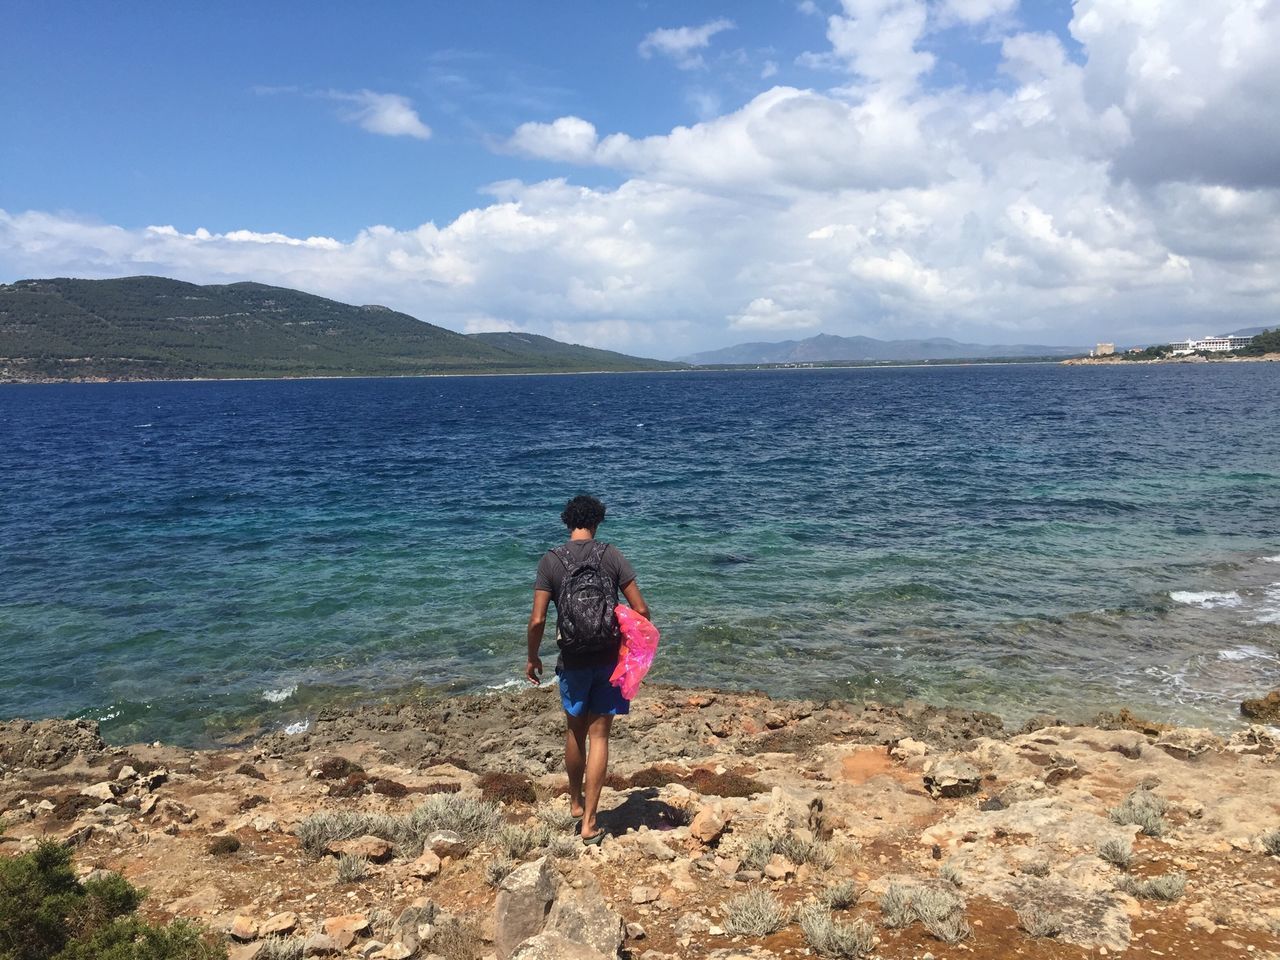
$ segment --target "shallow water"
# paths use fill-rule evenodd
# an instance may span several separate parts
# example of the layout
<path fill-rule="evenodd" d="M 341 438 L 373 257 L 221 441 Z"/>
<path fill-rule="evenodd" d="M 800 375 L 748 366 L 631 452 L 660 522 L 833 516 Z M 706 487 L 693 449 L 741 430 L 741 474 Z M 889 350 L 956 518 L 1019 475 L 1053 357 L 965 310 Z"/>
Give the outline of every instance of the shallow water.
<path fill-rule="evenodd" d="M 269 725 L 302 724 L 325 702 L 402 690 L 475 690 L 514 682 L 523 664 L 523 629 L 537 556 L 561 535 L 558 508 L 579 489 L 598 493 L 611 509 L 601 533 L 630 555 L 665 638 L 655 676 L 674 682 L 762 688 L 779 695 L 905 697 L 993 709 L 1014 718 L 1048 710 L 1075 717 L 1124 704 L 1157 717 L 1229 728 L 1239 699 L 1280 684 L 1279 368 L 1270 364 L 1092 367 L 1035 365 L 638 375 L 0 387 L 0 648 L 0 715 L 101 717 L 106 735 L 205 742 Z"/>

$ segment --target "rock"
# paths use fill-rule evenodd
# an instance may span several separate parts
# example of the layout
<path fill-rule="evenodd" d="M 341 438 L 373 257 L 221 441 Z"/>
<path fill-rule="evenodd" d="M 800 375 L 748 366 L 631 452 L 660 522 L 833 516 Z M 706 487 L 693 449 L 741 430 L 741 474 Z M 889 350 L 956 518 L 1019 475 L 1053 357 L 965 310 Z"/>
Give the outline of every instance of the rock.
<path fill-rule="evenodd" d="M 456 860 L 466 856 L 470 848 L 464 838 L 455 832 L 451 831 L 439 831 L 430 835 L 424 846 L 442 859 L 447 856 L 451 857 Z"/>
<path fill-rule="evenodd" d="M 1202 916 L 1190 916 L 1187 921 L 1187 928 L 1191 930 L 1211 934 L 1216 932 L 1218 928 L 1214 922 L 1206 917 Z"/>
<path fill-rule="evenodd" d="M 197 820 L 197 813 L 191 809 L 169 798 L 159 800 L 156 809 L 158 813 L 173 822 L 183 824 L 189 824 Z"/>
<path fill-rule="evenodd" d="M 920 741 L 910 737 L 903 737 L 890 751 L 890 756 L 894 759 L 903 762 L 914 757 L 924 757 L 928 751 L 927 745 Z"/>
<path fill-rule="evenodd" d="M 631 903 L 638 905 L 646 904 L 656 901 L 659 895 L 659 891 L 656 888 L 648 886 L 637 886 L 631 890 Z"/>
<path fill-rule="evenodd" d="M 772 880 L 784 880 L 788 877 L 795 875 L 795 866 L 780 854 L 775 853 L 770 858 L 763 869 L 764 876 Z"/>
<path fill-rule="evenodd" d="M 534 936 L 518 945 L 518 949 L 512 956 L 512 960 L 608 960 L 607 956 L 587 945 L 569 940 L 557 934 L 548 932 Z"/>
<path fill-rule="evenodd" d="M 589 875 L 581 889 L 566 890 L 557 897 L 547 917 L 546 932 L 559 935 L 572 942 L 585 944 L 606 957 L 616 956 L 625 938 L 625 925 L 623 919 L 608 906 L 600 889 L 594 878 Z"/>
<path fill-rule="evenodd" d="M 928 764 L 923 779 L 925 787 L 934 798 L 956 798 L 976 793 L 980 787 L 981 776 L 976 767 L 965 760 L 945 757 Z"/>
<path fill-rule="evenodd" d="M 334 955 L 340 952 L 336 943 L 329 935 L 322 933 L 314 933 L 304 941 L 303 957 L 324 956 Z"/>
<path fill-rule="evenodd" d="M 124 783 L 131 781 L 137 777 L 138 773 L 136 769 L 129 765 L 121 767 L 115 778 L 117 782 Z"/>
<path fill-rule="evenodd" d="M 648 857 L 664 862 L 674 861 L 678 855 L 655 833 L 650 831 L 639 835 L 638 849 Z"/>
<path fill-rule="evenodd" d="M 1209 751 L 1222 749 L 1224 743 L 1209 730 L 1194 728 L 1179 728 L 1164 732 L 1156 741 L 1154 745 L 1179 760 L 1192 760 Z"/>
<path fill-rule="evenodd" d="M 388 840 L 368 835 L 330 843 L 326 851 L 335 856 L 349 855 L 354 856 L 362 856 L 375 863 L 383 863 L 390 859 L 395 851 L 393 845 Z"/>
<path fill-rule="evenodd" d="M 299 919 L 295 912 L 282 912 L 272 916 L 262 923 L 260 930 L 262 936 L 283 936 L 291 933 L 298 927 Z"/>
<path fill-rule="evenodd" d="M 332 940 L 339 950 L 345 950 L 354 942 L 358 935 L 368 931 L 370 927 L 369 919 L 364 914 L 349 914 L 331 917 L 324 920 L 322 926 L 324 931 Z"/>
<path fill-rule="evenodd" d="M 1230 738 L 1226 747 L 1228 751 L 1239 754 L 1266 755 L 1276 753 L 1278 745 L 1275 738 L 1266 727 L 1255 724 L 1245 730 L 1235 732 Z"/>
<path fill-rule="evenodd" d="M 367 960 L 372 960 L 375 956 L 380 957 L 386 945 L 377 940 L 371 940 L 359 948 L 359 954 Z"/>
<path fill-rule="evenodd" d="M 633 922 L 627 923 L 625 928 L 626 938 L 630 940 L 643 940 L 646 936 L 646 930 L 641 924 Z"/>
<path fill-rule="evenodd" d="M 721 836 L 726 826 L 722 808 L 718 803 L 702 807 L 698 812 L 691 823 L 689 829 L 690 836 L 704 844 L 712 844 Z"/>
<path fill-rule="evenodd" d="M 496 900 L 494 942 L 498 957 L 502 960 L 512 956 L 523 942 L 542 931 L 556 894 L 557 876 L 548 857 L 544 856 L 535 861 L 520 866 L 502 881 Z"/>
<path fill-rule="evenodd" d="M 114 800 L 120 793 L 124 792 L 124 788 L 121 784 L 109 781 L 105 781 L 80 789 L 80 795 L 105 802 Z"/>
<path fill-rule="evenodd" d="M 710 924 L 706 918 L 699 914 L 690 912 L 680 916 L 673 926 L 673 930 L 677 937 L 682 938 L 690 936 L 696 933 L 703 933 L 708 931 Z"/>
<path fill-rule="evenodd" d="M 1257 699 L 1247 699 L 1241 702 L 1240 711 L 1242 715 L 1253 720 L 1271 724 L 1280 723 L 1280 687 Z"/>
<path fill-rule="evenodd" d="M 255 960 L 264 948 L 264 944 L 260 942 L 256 943 L 242 944 L 233 944 L 228 946 L 227 951 L 227 960 Z"/>
<path fill-rule="evenodd" d="M 415 952 L 416 948 L 412 948 L 401 942 L 395 941 L 379 950 L 373 955 L 380 960 L 408 960 Z"/>
<path fill-rule="evenodd" d="M 257 922 L 250 916 L 238 914 L 233 919 L 228 931 L 229 936 L 233 939 L 243 942 L 251 941 L 257 939 L 259 935 L 259 927 Z"/>
<path fill-rule="evenodd" d="M 421 879 L 427 880 L 432 879 L 439 874 L 441 867 L 441 858 L 433 851 L 428 849 L 409 865 L 409 875 Z"/>
<path fill-rule="evenodd" d="M 149 815 L 155 808 L 158 802 L 158 798 L 154 796 L 148 795 L 141 800 L 139 807 L 139 813 L 144 816 Z"/>

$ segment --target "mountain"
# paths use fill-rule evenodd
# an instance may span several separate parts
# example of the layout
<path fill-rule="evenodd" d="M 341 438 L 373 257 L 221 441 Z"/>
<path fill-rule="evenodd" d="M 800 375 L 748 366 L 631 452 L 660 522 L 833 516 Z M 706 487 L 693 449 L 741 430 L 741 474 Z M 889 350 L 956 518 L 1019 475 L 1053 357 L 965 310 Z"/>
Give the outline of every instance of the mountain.
<path fill-rule="evenodd" d="M 821 334 L 802 340 L 744 343 L 683 358 L 687 362 L 700 365 L 829 362 L 871 362 L 1046 357 L 1070 356 L 1087 353 L 1087 348 L 1034 345 L 985 345 L 964 343 L 948 338 L 882 340 L 861 336 L 848 337 Z"/>
<path fill-rule="evenodd" d="M 157 277 L 134 277 L 108 280 L 49 279 L 0 284 L 0 380 L 61 379 L 156 379 L 307 376 L 410 375 L 440 373 L 615 371 L 664 369 L 681 366 L 519 334 L 460 334 L 381 306 L 354 306 L 289 289 L 249 282 L 203 286 Z"/>
<path fill-rule="evenodd" d="M 1260 326 L 1231 331 L 1227 336 L 1255 336 L 1275 328 L 1273 327 Z"/>

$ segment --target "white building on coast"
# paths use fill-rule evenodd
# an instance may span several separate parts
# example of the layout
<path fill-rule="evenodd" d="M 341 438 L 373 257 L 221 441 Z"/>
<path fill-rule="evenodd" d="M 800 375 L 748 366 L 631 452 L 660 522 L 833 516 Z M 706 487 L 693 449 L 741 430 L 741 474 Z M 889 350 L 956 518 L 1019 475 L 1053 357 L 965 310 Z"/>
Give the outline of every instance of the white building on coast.
<path fill-rule="evenodd" d="M 1185 354 L 1203 351 L 1208 352 L 1227 352 L 1241 349 L 1249 344 L 1253 338 L 1249 336 L 1207 336 L 1199 339 L 1190 339 L 1172 342 L 1170 346 L 1175 354 Z"/>

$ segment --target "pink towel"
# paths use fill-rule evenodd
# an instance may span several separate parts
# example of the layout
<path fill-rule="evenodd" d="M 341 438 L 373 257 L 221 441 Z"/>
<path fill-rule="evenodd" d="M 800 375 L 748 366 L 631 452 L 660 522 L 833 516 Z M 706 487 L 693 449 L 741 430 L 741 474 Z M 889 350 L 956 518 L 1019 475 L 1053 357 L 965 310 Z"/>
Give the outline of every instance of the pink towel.
<path fill-rule="evenodd" d="M 619 689 L 625 699 L 630 700 L 634 698 L 642 680 L 652 665 L 660 637 L 659 632 L 653 624 L 626 605 L 619 604 L 615 609 L 623 639 L 617 666 L 610 677 L 610 682 Z"/>

